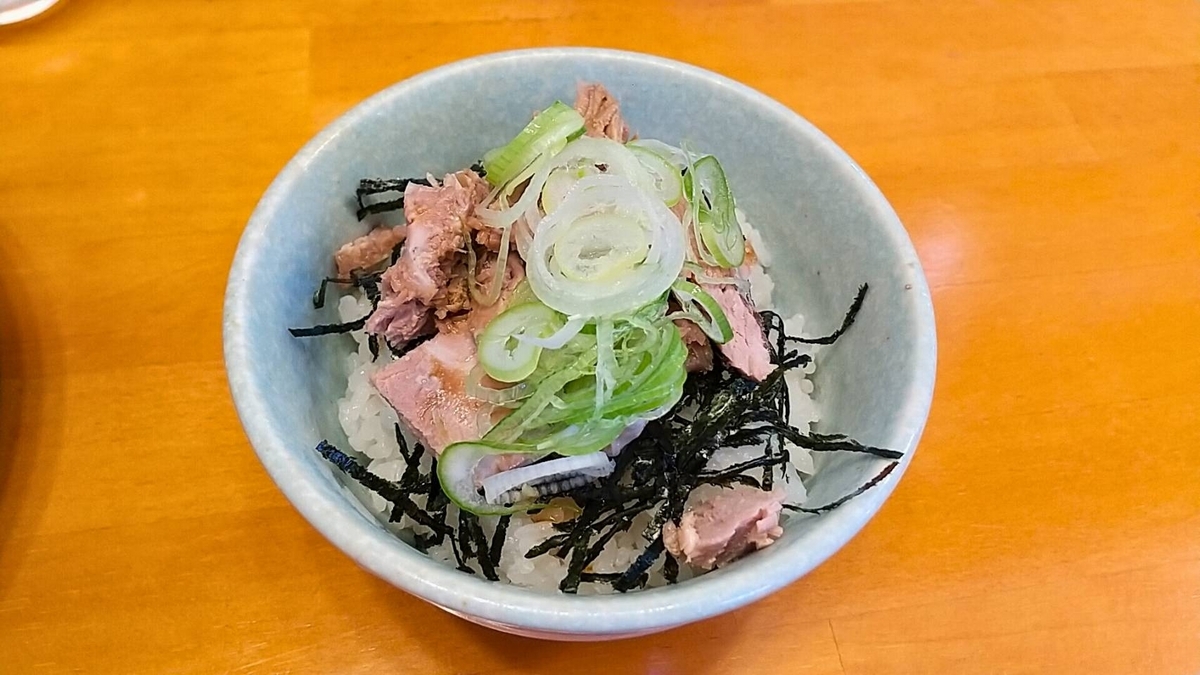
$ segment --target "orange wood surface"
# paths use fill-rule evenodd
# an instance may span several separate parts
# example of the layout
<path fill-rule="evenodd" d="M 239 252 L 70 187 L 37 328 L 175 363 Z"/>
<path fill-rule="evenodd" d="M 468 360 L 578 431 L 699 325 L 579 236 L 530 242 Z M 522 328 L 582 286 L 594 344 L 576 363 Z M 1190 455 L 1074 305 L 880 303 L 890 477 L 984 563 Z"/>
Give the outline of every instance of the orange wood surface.
<path fill-rule="evenodd" d="M 650 3 L 114 0 L 67 0 L 40 20 L 0 32 L 0 673 L 942 673 L 1199 673 L 1200 669 L 1200 6 L 1195 0 L 820 0 Z M 224 279 L 243 224 L 271 178 L 314 131 L 370 93 L 429 67 L 490 50 L 557 44 L 610 46 L 667 55 L 730 75 L 781 100 L 828 132 L 875 178 L 911 232 L 932 284 L 940 341 L 937 392 L 925 440 L 894 496 L 861 535 L 819 569 L 783 591 L 743 610 L 668 633 L 619 643 L 568 645 L 513 638 L 454 619 L 360 570 L 301 519 L 262 471 L 236 420 L 222 371 L 220 326 Z"/>

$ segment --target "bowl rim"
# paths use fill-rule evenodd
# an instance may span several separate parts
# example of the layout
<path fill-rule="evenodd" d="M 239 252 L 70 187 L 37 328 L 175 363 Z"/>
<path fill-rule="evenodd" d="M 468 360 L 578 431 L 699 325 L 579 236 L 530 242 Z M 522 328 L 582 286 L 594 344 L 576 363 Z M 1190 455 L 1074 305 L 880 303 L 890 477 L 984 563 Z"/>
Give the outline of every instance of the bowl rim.
<path fill-rule="evenodd" d="M 317 133 L 284 167 L 264 193 L 245 227 L 234 257 L 225 294 L 223 336 L 225 364 L 233 401 L 246 435 L 267 472 L 295 509 L 320 533 L 360 565 L 399 588 L 452 612 L 499 627 L 563 635 L 617 636 L 657 631 L 710 617 L 741 607 L 788 585 L 829 558 L 859 532 L 884 503 L 910 464 L 930 411 L 936 368 L 936 329 L 928 285 L 910 238 L 890 204 L 862 169 L 824 133 L 785 105 L 746 85 L 703 68 L 667 58 L 635 52 L 587 47 L 548 47 L 497 52 L 457 61 L 409 77 L 363 100 Z M 247 374 L 252 367 L 246 327 L 255 307 L 242 282 L 255 266 L 273 218 L 290 189 L 321 150 L 348 129 L 411 90 L 433 85 L 506 60 L 592 59 L 667 70 L 731 92 L 748 101 L 758 114 L 773 116 L 797 130 L 845 168 L 911 275 L 916 336 L 914 375 L 903 396 L 897 434 L 890 445 L 905 452 L 900 464 L 884 482 L 838 509 L 820 516 L 819 535 L 800 555 L 759 557 L 713 572 L 700 581 L 625 594 L 598 596 L 555 595 L 476 579 L 416 552 L 391 534 L 367 522 L 351 503 L 337 500 L 315 488 L 318 475 L 282 441 L 285 436 L 266 403 L 264 393 Z"/>

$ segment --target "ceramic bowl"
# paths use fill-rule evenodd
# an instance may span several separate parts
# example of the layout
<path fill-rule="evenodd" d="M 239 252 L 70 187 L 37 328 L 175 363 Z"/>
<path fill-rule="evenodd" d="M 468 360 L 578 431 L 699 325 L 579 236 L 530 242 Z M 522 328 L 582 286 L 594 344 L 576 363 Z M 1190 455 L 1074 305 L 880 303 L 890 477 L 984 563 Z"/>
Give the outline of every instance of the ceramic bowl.
<path fill-rule="evenodd" d="M 552 48 L 499 53 L 450 64 L 405 80 L 365 100 L 319 133 L 284 167 L 261 199 L 244 232 L 229 276 L 224 313 L 224 348 L 230 388 L 246 434 L 269 474 L 302 516 L 358 564 L 408 592 L 471 621 L 513 633 L 565 640 L 613 639 L 664 630 L 732 610 L 788 585 L 834 554 L 877 512 L 911 461 L 930 408 L 936 361 L 935 325 L 926 281 L 910 240 L 889 203 L 856 163 L 810 123 L 771 98 L 725 77 L 682 63 L 640 54 L 592 49 Z M 472 164 L 485 150 L 505 143 L 540 109 L 556 99 L 571 100 L 578 81 L 602 81 L 620 100 L 626 119 L 641 136 L 676 141 L 685 140 L 721 158 L 740 206 L 761 231 L 771 256 L 776 303 L 784 316 L 803 310 L 808 332 L 821 333 L 836 327 L 860 283 L 871 284 L 867 302 L 854 329 L 820 356 L 814 380 L 824 428 L 906 453 L 901 465 L 882 484 L 827 514 L 793 522 L 778 543 L 710 574 L 672 586 L 605 597 L 550 594 L 484 581 L 435 562 L 394 537 L 355 500 L 338 473 L 312 450 L 322 438 L 347 447 L 334 408 L 345 384 L 342 364 L 349 347 L 339 339 L 292 339 L 285 328 L 333 321 L 332 308 L 315 313 L 310 300 L 317 280 L 331 272 L 331 251 L 365 230 L 352 209 L 354 188 L 361 177 L 437 175 Z M 809 487 L 812 503 L 826 503 L 853 490 L 881 470 L 883 461 L 857 456 L 825 456 Z"/>

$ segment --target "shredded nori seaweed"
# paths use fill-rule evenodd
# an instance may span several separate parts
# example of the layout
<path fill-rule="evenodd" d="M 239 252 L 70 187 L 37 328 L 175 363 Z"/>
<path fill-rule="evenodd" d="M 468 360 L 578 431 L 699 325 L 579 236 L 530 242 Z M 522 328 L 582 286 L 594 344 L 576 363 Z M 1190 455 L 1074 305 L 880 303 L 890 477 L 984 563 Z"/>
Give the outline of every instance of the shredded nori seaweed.
<path fill-rule="evenodd" d="M 369 215 L 402 209 L 404 204 L 404 191 L 409 184 L 415 184 L 429 186 L 429 181 L 425 178 L 403 178 L 399 179 L 361 179 L 356 192 L 356 197 L 358 205 L 356 216 L 359 222 Z M 364 198 L 387 194 L 396 193 L 400 197 L 368 203 Z"/>
<path fill-rule="evenodd" d="M 366 273 L 356 270 L 351 272 L 349 278 L 328 277 L 323 279 L 313 297 L 313 308 L 320 309 L 325 305 L 327 285 L 331 283 L 353 286 L 361 290 L 371 302 L 373 311 L 378 305 L 381 297 L 379 287 L 382 272 Z M 335 334 L 344 334 L 363 329 L 370 314 L 355 320 L 341 323 L 325 324 L 302 328 L 289 328 L 289 333 L 294 337 L 314 337 Z M 370 347 L 374 358 L 378 356 L 378 346 L 377 342 Z"/>
<path fill-rule="evenodd" d="M 428 333 L 423 335 L 415 337 L 402 345 L 398 347 L 393 345 L 390 342 L 386 344 L 394 358 L 398 359 L 404 356 L 417 347 L 435 337 L 437 333 Z"/>
<path fill-rule="evenodd" d="M 288 330 L 291 335 L 298 338 L 350 333 L 364 328 L 368 317 L 366 316 L 346 323 L 325 324 L 302 328 L 289 328 Z"/>
<path fill-rule="evenodd" d="M 580 579 L 582 582 L 593 583 L 613 583 L 622 577 L 620 573 L 602 573 L 584 572 L 580 574 Z"/>
<path fill-rule="evenodd" d="M 458 562 L 458 569 L 464 571 L 475 572 L 466 562 L 476 555 L 474 550 L 472 533 L 470 527 L 472 520 L 469 513 L 465 511 L 459 511 L 457 530 L 457 538 L 454 534 L 450 534 L 452 543 L 457 541 L 458 547 L 455 552 Z"/>
<path fill-rule="evenodd" d="M 868 291 L 864 283 L 837 331 L 821 338 L 799 338 L 786 335 L 782 318 L 770 311 L 759 313 L 776 369 L 762 382 L 751 381 L 718 359 L 710 372 L 689 375 L 682 399 L 670 413 L 647 423 L 643 433 L 618 455 L 613 473 L 597 482 L 565 492 L 582 510 L 575 519 L 553 525 L 557 532 L 525 553 L 528 559 L 551 553 L 567 560 L 567 572 L 558 587 L 564 592 L 575 593 L 581 583 L 607 583 L 620 593 L 647 585 L 650 570 L 666 551 L 661 529 L 668 522 L 678 523 L 692 490 L 703 484 L 727 486 L 744 484 L 767 490 L 789 460 L 788 442 L 817 452 L 854 452 L 897 461 L 903 453 L 866 445 L 840 434 L 803 433 L 788 424 L 790 405 L 784 373 L 812 361 L 790 344 L 832 344 L 851 327 Z M 419 470 L 423 446 L 410 452 L 397 424 L 397 440 L 408 467 L 398 484 L 382 480 L 324 441 L 316 449 L 351 477 L 394 504 L 393 519 L 405 514 L 431 531 L 416 535 L 414 546 L 423 552 L 450 539 L 458 569 L 474 574 L 473 560 L 484 577 L 495 581 L 510 517 L 500 517 L 489 543 L 477 516 L 460 510 L 456 525 L 447 524 L 448 502 L 436 477 L 436 457 L 428 474 Z M 637 515 L 651 510 L 655 514 L 642 534 L 649 544 L 628 569 L 616 574 L 592 572 L 590 567 L 613 537 L 630 529 Z M 719 448 L 765 444 L 766 454 L 714 472 L 707 469 L 708 461 Z M 892 460 L 879 474 L 850 494 L 818 508 L 784 504 L 788 511 L 816 515 L 833 509 L 882 482 L 899 463 Z M 671 584 L 678 579 L 679 562 L 669 555 L 663 562 L 663 574 Z M 411 499 L 418 494 L 427 496 L 425 509 L 419 509 Z M 429 337 L 407 343 L 399 356 Z"/>
<path fill-rule="evenodd" d="M 790 460 L 783 440 L 816 451 L 852 451 L 895 460 L 899 452 L 865 445 L 840 435 L 804 434 L 787 424 L 789 409 L 784 373 L 809 361 L 810 357 L 789 348 L 781 319 L 769 312 L 762 317 L 777 369 L 761 383 L 752 382 L 719 361 L 709 373 L 690 375 L 678 407 L 660 419 L 649 422 L 640 437 L 624 449 L 619 458 L 628 463 L 628 470 L 618 467 L 613 476 L 629 476 L 630 480 L 607 479 L 600 489 L 591 488 L 569 493 L 582 508 L 582 513 L 559 530 L 566 530 L 528 552 L 528 558 L 552 552 L 560 556 L 571 553 L 571 562 L 559 589 L 570 593 L 584 580 L 584 570 L 599 554 L 606 540 L 628 525 L 625 519 L 647 510 L 658 508 L 644 535 L 650 544 L 629 569 L 612 582 L 614 590 L 626 591 L 645 584 L 644 577 L 665 550 L 661 530 L 667 521 L 678 522 L 691 492 L 701 484 L 729 485 L 743 483 L 767 489 L 776 472 Z M 767 454 L 717 472 L 705 469 L 713 453 L 720 448 L 764 443 L 768 444 Z M 861 308 L 864 289 L 851 307 L 842 326 L 853 324 L 853 315 Z M 677 579 L 678 561 L 671 560 L 663 575 Z M 762 480 L 746 472 L 762 469 Z M 877 483 L 881 477 L 855 492 L 859 494 Z"/>
<path fill-rule="evenodd" d="M 849 309 L 845 315 L 842 325 L 832 333 L 826 336 L 818 338 L 808 338 L 785 336 L 785 340 L 804 344 L 821 345 L 831 345 L 852 326 L 864 302 L 868 289 L 868 284 L 864 283 L 860 287 Z"/>
<path fill-rule="evenodd" d="M 429 478 L 429 488 L 426 494 L 426 509 L 436 521 L 445 523 L 449 501 L 441 488 L 436 468 L 437 459 L 433 458 Z M 423 552 L 427 551 L 430 547 L 441 545 L 445 540 L 448 533 L 438 531 L 427 534 L 417 534 L 414 541 L 414 547 Z M 454 551 L 457 562 L 462 563 L 460 555 L 455 544 Z M 400 428 L 397 424 L 397 434 Z M 404 455 L 408 460 L 408 454 Z"/>
<path fill-rule="evenodd" d="M 503 547 L 506 537 L 507 529 L 511 520 L 511 515 L 503 515 L 498 521 L 492 539 L 489 551 L 489 555 L 492 566 L 499 567 Z"/>
<path fill-rule="evenodd" d="M 811 514 L 818 514 L 831 511 L 875 486 L 884 480 L 900 463 L 895 461 L 885 466 L 879 473 L 854 491 L 828 504 L 813 508 L 788 504 L 784 504 L 783 508 L 790 511 Z"/>
<path fill-rule="evenodd" d="M 321 441 L 316 448 L 317 452 L 363 486 L 375 492 L 401 509 L 403 513 L 418 523 L 436 532 L 450 534 L 453 530 L 442 521 L 437 520 L 416 505 L 411 498 L 411 491 L 400 485 L 385 480 L 370 472 L 355 459 L 347 455 L 325 441 Z"/>
<path fill-rule="evenodd" d="M 394 426 L 394 432 L 399 451 L 409 465 L 414 464 L 414 460 L 410 453 L 407 440 L 404 435 L 402 428 L 398 422 Z"/>
<path fill-rule="evenodd" d="M 348 278 L 332 277 L 323 278 L 313 298 L 313 305 L 316 310 L 324 306 L 326 298 L 328 284 L 350 285 L 362 290 L 371 302 L 373 308 L 378 304 L 380 297 L 379 283 L 382 276 L 382 271 L 366 272 L 359 270 L 352 270 Z M 397 249 L 403 246 L 403 242 L 397 245 Z"/>
<path fill-rule="evenodd" d="M 369 215 L 402 209 L 404 205 L 404 192 L 409 184 L 431 186 L 427 178 L 360 179 L 356 194 L 357 206 L 356 217 L 360 221 Z M 399 197 L 369 203 L 363 198 L 389 194 L 396 193 Z M 477 161 L 469 168 L 481 177 L 487 177 L 482 161 Z"/>
<path fill-rule="evenodd" d="M 498 581 L 499 579 L 492 561 L 490 547 L 477 517 L 468 512 L 460 510 L 459 535 L 465 557 L 476 559 L 485 578 L 492 581 Z"/>
<path fill-rule="evenodd" d="M 669 555 L 664 559 L 663 574 L 667 582 L 671 584 L 677 583 L 679 571 L 679 566 L 678 562 L 674 556 Z"/>
<path fill-rule="evenodd" d="M 415 448 L 407 462 L 406 468 L 400 480 L 400 487 L 410 493 L 416 493 L 424 491 L 429 484 L 431 477 L 427 475 L 423 475 L 420 470 L 420 462 L 425 452 L 423 444 L 417 443 Z"/>

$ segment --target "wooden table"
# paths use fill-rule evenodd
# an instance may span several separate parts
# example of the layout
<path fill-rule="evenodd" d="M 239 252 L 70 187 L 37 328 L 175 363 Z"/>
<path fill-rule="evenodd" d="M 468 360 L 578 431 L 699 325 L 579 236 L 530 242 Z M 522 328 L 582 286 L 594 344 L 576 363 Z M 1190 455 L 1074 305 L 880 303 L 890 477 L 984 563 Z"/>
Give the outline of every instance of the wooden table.
<path fill-rule="evenodd" d="M 181 673 L 1197 673 L 1200 669 L 1200 7 L 1195 0 L 761 1 L 624 5 L 576 2 L 432 3 L 156 0 L 69 0 L 43 19 L 0 33 L 0 673 Z M 614 644 L 566 645 L 513 638 L 465 623 L 400 592 L 356 567 L 301 519 L 267 478 L 242 434 L 226 391 L 219 332 L 224 278 L 243 224 L 269 180 L 310 135 L 360 98 L 428 67 L 487 51 L 551 44 L 592 44 L 653 52 L 707 66 L 769 93 L 815 122 L 853 155 L 888 194 L 913 236 L 932 284 L 941 344 L 937 395 L 921 451 L 891 500 L 860 536 L 821 568 L 782 592 L 738 612 L 661 635 Z"/>

